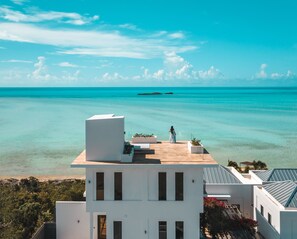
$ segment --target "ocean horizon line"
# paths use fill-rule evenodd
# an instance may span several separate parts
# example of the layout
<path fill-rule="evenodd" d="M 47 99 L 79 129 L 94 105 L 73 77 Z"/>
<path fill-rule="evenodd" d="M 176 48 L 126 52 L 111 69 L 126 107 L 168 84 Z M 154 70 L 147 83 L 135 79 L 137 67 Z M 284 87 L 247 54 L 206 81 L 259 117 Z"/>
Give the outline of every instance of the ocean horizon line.
<path fill-rule="evenodd" d="M 207 88 L 222 88 L 227 89 L 225 88 L 244 89 L 257 89 L 257 88 L 261 89 L 265 88 L 266 89 L 276 89 L 274 88 L 280 89 L 284 89 L 297 88 L 297 86 L 0 86 L 0 89 L 39 89 L 48 88 L 59 89 L 59 88 L 63 89 L 68 88 L 66 89 L 77 88 L 87 88 L 85 89 L 92 88 L 202 88 L 200 89 Z"/>

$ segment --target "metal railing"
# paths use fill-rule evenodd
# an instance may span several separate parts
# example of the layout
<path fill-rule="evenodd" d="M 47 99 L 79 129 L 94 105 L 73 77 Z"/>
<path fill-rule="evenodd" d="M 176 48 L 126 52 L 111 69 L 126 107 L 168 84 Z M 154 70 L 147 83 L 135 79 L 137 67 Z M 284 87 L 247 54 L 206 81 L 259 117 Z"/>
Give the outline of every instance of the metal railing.
<path fill-rule="evenodd" d="M 56 239 L 56 223 L 54 222 L 45 222 L 47 223 L 43 223 L 43 224 L 35 233 L 32 237 L 31 239 Z"/>

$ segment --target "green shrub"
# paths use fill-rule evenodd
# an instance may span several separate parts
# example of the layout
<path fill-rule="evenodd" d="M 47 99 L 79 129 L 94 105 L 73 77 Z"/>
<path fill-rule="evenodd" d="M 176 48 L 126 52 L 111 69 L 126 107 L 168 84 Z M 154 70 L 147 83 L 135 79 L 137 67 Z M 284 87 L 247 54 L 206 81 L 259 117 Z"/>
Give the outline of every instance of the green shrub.
<path fill-rule="evenodd" d="M 55 202 L 67 200 L 72 201 L 84 201 L 83 194 L 85 190 L 85 184 L 84 180 L 62 180 L 41 182 L 37 179 L 31 176 L 30 178 L 18 180 L 14 179 L 4 180 L 0 181 L 0 238 L 21 239 L 31 238 L 32 234 L 45 222 L 55 220 Z"/>

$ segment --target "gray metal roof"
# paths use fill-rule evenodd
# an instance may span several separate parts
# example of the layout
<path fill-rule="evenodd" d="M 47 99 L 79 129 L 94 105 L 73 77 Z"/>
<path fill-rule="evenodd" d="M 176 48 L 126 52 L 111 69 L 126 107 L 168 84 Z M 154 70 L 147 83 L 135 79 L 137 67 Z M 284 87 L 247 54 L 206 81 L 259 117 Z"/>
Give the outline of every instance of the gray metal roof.
<path fill-rule="evenodd" d="M 273 170 L 260 170 L 262 171 L 253 170 L 254 173 L 263 181 L 267 181 L 272 171 Z"/>
<path fill-rule="evenodd" d="M 281 204 L 285 207 L 290 207 L 297 208 L 297 185 L 295 182 L 291 181 L 281 181 L 283 182 L 278 182 L 268 183 L 263 185 L 263 188 Z"/>
<path fill-rule="evenodd" d="M 227 168 L 221 165 L 218 165 L 218 167 L 214 167 L 206 168 L 203 169 L 204 175 L 204 179 L 206 183 L 207 184 L 241 184 L 241 181 Z"/>
<path fill-rule="evenodd" d="M 284 181 L 289 180 L 297 182 L 297 168 L 275 168 L 277 169 L 262 171 L 256 171 L 258 170 L 252 171 L 263 181 L 275 182 L 278 181 Z"/>

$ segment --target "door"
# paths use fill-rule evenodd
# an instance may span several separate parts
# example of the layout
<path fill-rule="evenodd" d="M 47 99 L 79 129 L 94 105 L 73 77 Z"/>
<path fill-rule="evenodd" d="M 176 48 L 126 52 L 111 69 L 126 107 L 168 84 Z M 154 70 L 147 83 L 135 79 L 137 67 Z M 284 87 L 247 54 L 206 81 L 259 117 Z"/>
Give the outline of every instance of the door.
<path fill-rule="evenodd" d="M 98 233 L 97 231 L 98 239 L 104 239 L 108 238 L 106 236 L 106 215 L 98 215 L 97 224 Z"/>

